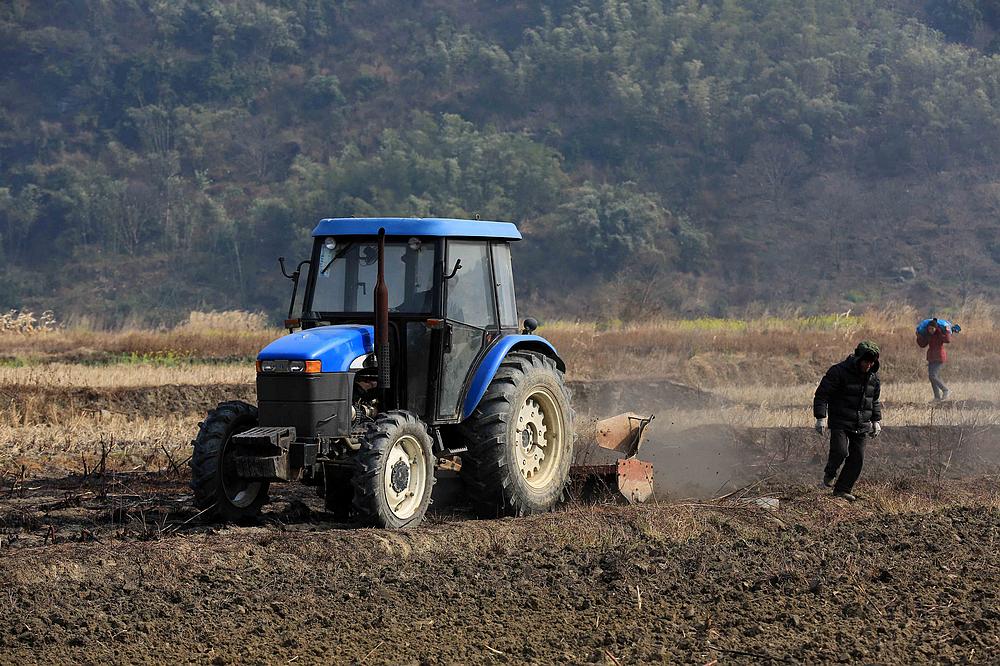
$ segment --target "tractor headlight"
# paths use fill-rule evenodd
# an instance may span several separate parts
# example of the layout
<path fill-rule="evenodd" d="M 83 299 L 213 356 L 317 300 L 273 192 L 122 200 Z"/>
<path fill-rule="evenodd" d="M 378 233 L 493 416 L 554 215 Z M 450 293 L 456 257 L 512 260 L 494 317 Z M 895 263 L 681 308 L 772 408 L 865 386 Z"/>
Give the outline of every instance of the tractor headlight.
<path fill-rule="evenodd" d="M 256 364 L 258 373 L 285 373 L 308 374 L 322 373 L 322 360 L 258 360 Z"/>
<path fill-rule="evenodd" d="M 324 241 L 324 245 L 328 250 L 332 251 L 336 249 L 337 243 L 336 237 L 326 237 Z"/>

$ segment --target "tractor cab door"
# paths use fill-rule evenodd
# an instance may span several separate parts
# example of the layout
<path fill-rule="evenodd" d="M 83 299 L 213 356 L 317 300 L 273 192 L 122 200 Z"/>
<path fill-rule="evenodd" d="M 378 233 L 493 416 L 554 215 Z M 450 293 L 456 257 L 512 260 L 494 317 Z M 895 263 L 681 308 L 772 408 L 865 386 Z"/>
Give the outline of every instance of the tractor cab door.
<path fill-rule="evenodd" d="M 458 421 L 461 417 L 461 402 L 464 385 L 482 350 L 499 334 L 495 293 L 495 285 L 490 258 L 490 244 L 485 241 L 448 240 L 446 253 L 444 289 L 445 293 L 445 329 L 442 338 L 440 379 L 438 383 L 437 421 Z M 460 269 L 453 270 L 460 260 Z"/>

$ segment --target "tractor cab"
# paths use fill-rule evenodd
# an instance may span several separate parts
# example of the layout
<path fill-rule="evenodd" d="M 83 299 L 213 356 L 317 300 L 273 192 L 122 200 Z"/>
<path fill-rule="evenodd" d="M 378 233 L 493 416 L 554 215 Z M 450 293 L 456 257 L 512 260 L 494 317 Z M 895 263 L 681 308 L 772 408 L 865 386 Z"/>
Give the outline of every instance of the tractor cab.
<path fill-rule="evenodd" d="M 428 507 L 437 459 L 458 455 L 472 504 L 484 515 L 521 514 L 549 510 L 560 498 L 568 477 L 573 445 L 572 411 L 563 378 L 564 364 L 550 343 L 534 333 L 534 319 L 518 325 L 509 243 L 522 238 L 513 224 L 472 220 L 393 218 L 337 218 L 321 220 L 314 230 L 312 254 L 289 277 L 294 283 L 287 325 L 291 331 L 262 349 L 257 359 L 257 408 L 242 402 L 223 402 L 202 425 L 191 462 L 196 506 L 230 520 L 255 515 L 266 501 L 270 482 L 300 480 L 317 485 L 333 514 L 381 527 L 410 527 L 419 523 Z M 309 266 L 300 313 L 293 312 L 302 266 Z"/>
<path fill-rule="evenodd" d="M 486 348 L 501 336 L 519 332 L 509 243 L 521 236 L 510 223 L 439 220 L 362 220 L 354 219 L 324 220 L 317 226 L 301 316 L 302 328 L 349 324 L 374 325 L 376 287 L 378 278 L 379 230 L 385 229 L 383 273 L 387 294 L 390 389 L 385 396 L 386 409 L 405 408 L 430 423 L 456 423 L 462 419 L 460 399 L 470 371 Z M 378 365 L 374 351 L 368 366 Z"/>

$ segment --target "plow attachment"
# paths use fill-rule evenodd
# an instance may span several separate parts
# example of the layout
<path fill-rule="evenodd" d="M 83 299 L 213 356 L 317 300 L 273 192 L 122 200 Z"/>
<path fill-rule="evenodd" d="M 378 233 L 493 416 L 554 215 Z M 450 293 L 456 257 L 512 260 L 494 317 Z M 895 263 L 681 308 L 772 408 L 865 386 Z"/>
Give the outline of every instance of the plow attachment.
<path fill-rule="evenodd" d="M 582 464 L 571 467 L 570 474 L 575 483 L 585 489 L 603 488 L 615 492 L 629 503 L 642 503 L 653 497 L 653 465 L 636 457 L 642 444 L 645 431 L 655 416 L 642 417 L 633 413 L 625 413 L 597 422 L 596 427 L 596 442 L 601 448 L 619 453 L 624 456 L 613 463 L 603 464 Z"/>

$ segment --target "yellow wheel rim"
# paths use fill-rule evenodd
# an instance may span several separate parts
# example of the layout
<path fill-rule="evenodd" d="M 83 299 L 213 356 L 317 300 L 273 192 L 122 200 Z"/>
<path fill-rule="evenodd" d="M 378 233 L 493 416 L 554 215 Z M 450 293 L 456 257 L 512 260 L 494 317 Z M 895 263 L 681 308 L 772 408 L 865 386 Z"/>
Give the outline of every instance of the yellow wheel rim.
<path fill-rule="evenodd" d="M 513 445 L 515 462 L 522 477 L 529 487 L 540 490 L 548 488 L 559 471 L 564 453 L 564 426 L 562 410 L 553 394 L 547 388 L 538 388 L 528 396 L 518 411 L 515 426 L 515 435 Z"/>

